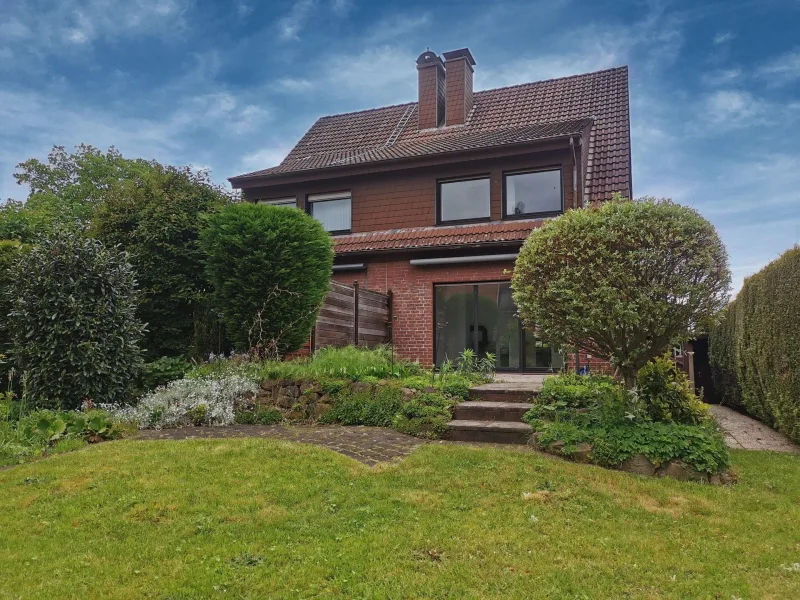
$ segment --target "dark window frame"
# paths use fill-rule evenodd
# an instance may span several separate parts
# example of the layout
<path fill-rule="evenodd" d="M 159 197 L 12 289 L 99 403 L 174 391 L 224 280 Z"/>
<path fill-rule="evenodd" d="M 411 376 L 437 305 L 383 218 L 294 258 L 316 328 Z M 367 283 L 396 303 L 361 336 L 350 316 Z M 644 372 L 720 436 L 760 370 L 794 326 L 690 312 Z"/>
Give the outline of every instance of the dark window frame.
<path fill-rule="evenodd" d="M 276 206 L 289 206 L 288 201 L 293 198 L 294 207 L 299 209 L 297 195 L 293 196 L 280 196 L 273 198 L 258 198 L 254 200 L 254 204 L 260 204 Z M 280 204 L 276 204 L 277 202 L 281 202 Z"/>
<path fill-rule="evenodd" d="M 562 165 L 550 165 L 552 166 L 539 167 L 531 169 L 525 169 L 509 171 L 502 172 L 502 216 L 503 220 L 507 220 L 554 217 L 564 213 L 564 174 Z M 510 214 L 507 211 L 507 177 L 511 176 L 553 171 L 559 171 L 560 194 L 561 206 L 560 210 L 552 211 L 543 211 L 532 213 L 525 213 L 520 215 Z"/>
<path fill-rule="evenodd" d="M 478 322 L 478 285 L 511 285 L 510 279 L 489 280 L 453 282 L 448 281 L 432 282 L 430 289 L 432 296 L 432 330 L 433 334 L 432 347 L 432 363 L 434 370 L 438 368 L 437 363 L 438 346 L 437 341 L 437 296 L 436 291 L 438 287 L 473 286 L 473 325 Z M 555 369 L 543 367 L 526 367 L 527 357 L 525 336 L 530 334 L 519 319 L 519 346 L 520 368 L 498 369 L 499 372 L 518 373 L 555 373 Z M 477 353 L 477 329 L 474 327 L 472 337 L 472 349 Z M 563 357 L 565 368 L 568 361 L 565 353 Z"/>
<path fill-rule="evenodd" d="M 306 194 L 305 201 L 306 213 L 313 217 L 313 204 L 323 204 L 327 202 L 334 202 L 344 200 L 350 200 L 350 215 L 351 225 L 350 229 L 343 230 L 327 231 L 331 236 L 346 235 L 352 233 L 352 219 L 353 215 L 352 196 L 352 191 L 349 190 L 338 192 L 330 192 L 330 195 L 342 193 L 340 197 L 317 200 L 310 200 L 314 196 L 323 195 L 318 193 L 312 194 Z M 329 195 L 328 193 L 324 193 L 324 195 Z"/>
<path fill-rule="evenodd" d="M 485 173 L 479 175 L 460 177 L 437 179 L 436 184 L 436 225 L 452 225 L 487 222 L 491 221 L 491 173 Z M 485 178 L 489 183 L 489 194 L 487 198 L 489 209 L 489 215 L 486 217 L 463 219 L 453 220 L 442 220 L 441 213 L 442 213 L 441 194 L 443 184 L 463 182 L 467 181 L 484 180 Z"/>

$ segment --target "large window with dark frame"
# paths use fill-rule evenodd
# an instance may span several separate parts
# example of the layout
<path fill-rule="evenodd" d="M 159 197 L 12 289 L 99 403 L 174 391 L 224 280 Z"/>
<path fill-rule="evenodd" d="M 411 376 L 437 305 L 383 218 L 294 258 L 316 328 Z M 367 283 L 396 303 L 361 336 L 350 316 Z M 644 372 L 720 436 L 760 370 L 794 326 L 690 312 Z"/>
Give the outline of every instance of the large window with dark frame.
<path fill-rule="evenodd" d="M 351 213 L 352 205 L 350 191 L 321 194 L 317 194 L 308 196 L 309 209 L 310 214 L 321 223 L 326 230 L 332 234 L 343 234 L 351 232 Z"/>
<path fill-rule="evenodd" d="M 443 181 L 437 182 L 437 223 L 465 222 L 484 220 L 490 220 L 490 180 L 488 176 L 483 176 L 475 178 Z"/>
<path fill-rule="evenodd" d="M 561 169 L 542 170 L 510 173 L 504 174 L 504 216 L 508 218 L 538 216 L 548 216 L 563 212 L 562 174 Z"/>

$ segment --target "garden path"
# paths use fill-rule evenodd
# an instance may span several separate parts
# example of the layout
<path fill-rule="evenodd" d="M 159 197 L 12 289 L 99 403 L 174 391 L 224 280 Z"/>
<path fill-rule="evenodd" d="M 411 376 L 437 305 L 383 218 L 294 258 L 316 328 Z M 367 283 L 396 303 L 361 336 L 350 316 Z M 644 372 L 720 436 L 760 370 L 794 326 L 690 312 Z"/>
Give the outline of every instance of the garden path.
<path fill-rule="evenodd" d="M 727 445 L 732 448 L 754 450 L 763 450 L 796 453 L 800 453 L 800 448 L 783 435 L 764 424 L 752 418 L 742 414 L 728 407 L 720 405 L 710 405 L 711 412 L 724 431 Z"/>

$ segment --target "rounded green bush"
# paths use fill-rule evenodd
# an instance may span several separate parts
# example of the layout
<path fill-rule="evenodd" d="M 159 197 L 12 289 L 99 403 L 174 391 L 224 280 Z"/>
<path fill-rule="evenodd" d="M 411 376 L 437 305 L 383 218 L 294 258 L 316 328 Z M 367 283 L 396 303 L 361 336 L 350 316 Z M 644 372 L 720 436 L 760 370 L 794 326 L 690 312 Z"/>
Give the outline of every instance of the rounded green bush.
<path fill-rule="evenodd" d="M 206 271 L 215 289 L 216 305 L 222 313 L 227 333 L 238 350 L 260 348 L 281 355 L 298 349 L 308 340 L 320 307 L 327 293 L 333 262 L 332 240 L 319 222 L 300 210 L 276 206 L 242 203 L 227 206 L 209 218 L 208 226 L 201 234 L 201 243 L 207 256 Z"/>
<path fill-rule="evenodd" d="M 611 201 L 569 211 L 532 232 L 525 242 L 516 261 L 512 283 L 514 301 L 526 326 L 535 329 L 537 336 L 560 348 L 585 350 L 594 356 L 608 360 L 620 373 L 629 389 L 634 387 L 637 371 L 672 345 L 689 338 L 693 330 L 708 324 L 727 301 L 730 279 L 726 250 L 713 225 L 693 209 L 676 204 L 666 199 L 644 198 L 633 202 L 618 197 Z"/>

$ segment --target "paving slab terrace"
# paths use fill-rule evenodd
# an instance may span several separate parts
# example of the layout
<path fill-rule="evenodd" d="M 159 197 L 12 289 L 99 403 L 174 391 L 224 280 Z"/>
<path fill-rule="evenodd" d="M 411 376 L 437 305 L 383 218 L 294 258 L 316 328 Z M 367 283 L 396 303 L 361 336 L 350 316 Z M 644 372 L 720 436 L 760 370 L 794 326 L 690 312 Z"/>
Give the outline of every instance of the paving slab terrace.
<path fill-rule="evenodd" d="M 783 435 L 764 424 L 752 418 L 742 414 L 728 407 L 720 405 L 710 405 L 710 411 L 725 432 L 725 441 L 729 447 L 739 449 L 775 451 L 779 452 L 800 453 L 800 448 Z"/>
<path fill-rule="evenodd" d="M 136 440 L 163 440 L 256 437 L 293 441 L 321 446 L 355 459 L 369 466 L 402 458 L 427 441 L 397 432 L 389 428 L 360 426 L 321 425 L 309 426 L 285 426 L 234 425 L 223 427 L 187 427 L 175 429 L 153 430 L 142 430 L 138 432 Z"/>

